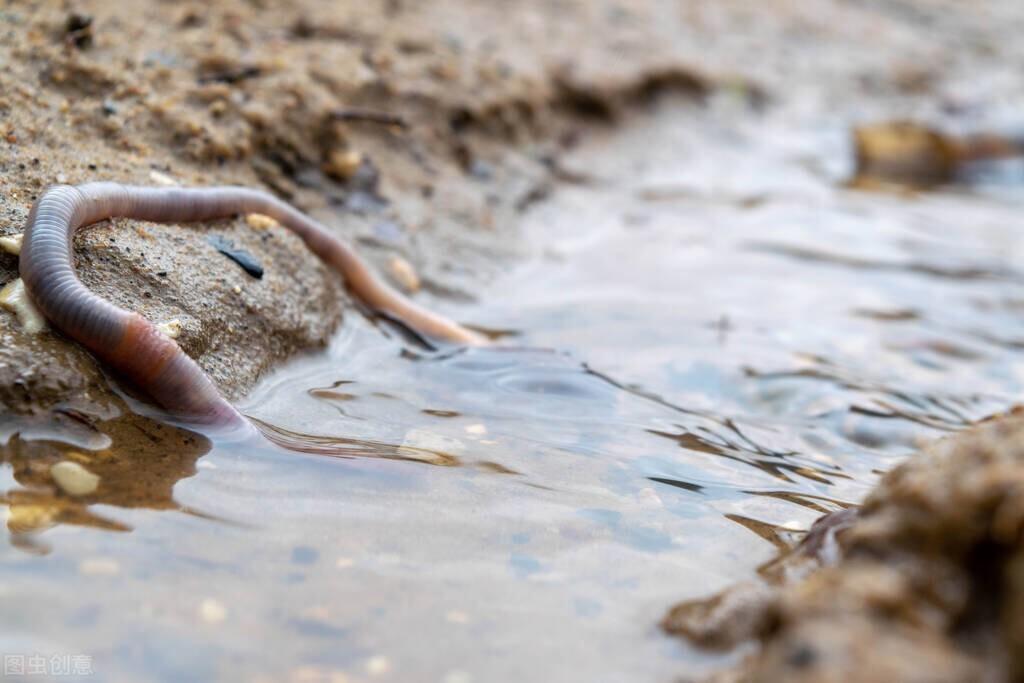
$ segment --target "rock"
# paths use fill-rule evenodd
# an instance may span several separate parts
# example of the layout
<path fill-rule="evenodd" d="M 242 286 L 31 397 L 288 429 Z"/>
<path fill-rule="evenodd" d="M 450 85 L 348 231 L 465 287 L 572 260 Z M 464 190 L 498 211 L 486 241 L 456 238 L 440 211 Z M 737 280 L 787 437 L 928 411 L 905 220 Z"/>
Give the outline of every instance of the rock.
<path fill-rule="evenodd" d="M 168 321 L 156 324 L 156 326 L 159 331 L 170 339 L 176 339 L 181 335 L 183 328 L 181 321 L 177 319 L 175 319 Z"/>
<path fill-rule="evenodd" d="M 226 620 L 227 616 L 227 609 L 222 603 L 215 599 L 211 598 L 206 598 L 200 603 L 199 610 L 199 615 L 202 620 L 209 624 L 219 624 Z"/>
<path fill-rule="evenodd" d="M 268 230 L 278 225 L 277 221 L 270 217 L 262 214 L 253 213 L 251 214 L 247 214 L 245 218 L 247 224 L 255 230 Z"/>
<path fill-rule="evenodd" d="M 0 237 L 0 249 L 10 254 L 16 255 L 20 254 L 23 238 L 22 232 L 17 234 Z"/>
<path fill-rule="evenodd" d="M 349 149 L 347 150 L 336 149 L 331 152 L 328 157 L 323 166 L 324 172 L 337 179 L 343 181 L 347 181 L 354 177 L 363 163 L 364 159 L 363 155 L 358 151 Z"/>
<path fill-rule="evenodd" d="M 676 632 L 709 645 L 736 645 L 750 636 L 760 642 L 759 650 L 734 670 L 721 673 L 721 681 L 915 681 L 1020 680 L 1024 673 L 1024 621 L 1020 616 L 1024 598 L 1024 458 L 1024 410 L 1018 410 L 936 443 L 886 475 L 858 512 L 817 528 L 824 533 L 810 534 L 804 543 L 825 550 L 824 534 L 834 531 L 836 562 L 766 596 L 760 588 L 754 601 L 738 599 L 743 593 L 728 591 L 706 603 L 703 620 L 694 621 L 694 607 L 677 606 L 665 621 Z"/>
<path fill-rule="evenodd" d="M 66 493 L 73 496 L 83 496 L 95 493 L 100 483 L 100 477 L 91 472 L 81 465 L 72 461 L 62 461 L 51 466 L 50 474 L 56 484 Z"/>
<path fill-rule="evenodd" d="M 420 290 L 421 284 L 420 279 L 413 266 L 405 259 L 398 256 L 393 256 L 389 262 L 389 270 L 393 278 L 398 284 L 402 290 L 409 294 L 415 293 Z"/>
<path fill-rule="evenodd" d="M 37 334 L 46 328 L 46 321 L 26 292 L 23 281 L 19 278 L 9 283 L 0 290 L 0 306 L 16 316 L 24 331 L 28 334 Z"/>

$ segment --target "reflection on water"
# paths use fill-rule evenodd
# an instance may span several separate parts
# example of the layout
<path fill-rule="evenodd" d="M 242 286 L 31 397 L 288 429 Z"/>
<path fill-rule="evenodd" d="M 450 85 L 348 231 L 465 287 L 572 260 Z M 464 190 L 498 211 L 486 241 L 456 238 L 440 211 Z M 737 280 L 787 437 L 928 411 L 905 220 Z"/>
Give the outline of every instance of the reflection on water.
<path fill-rule="evenodd" d="M 669 603 L 707 595 L 754 572 L 820 515 L 858 502 L 877 476 L 924 441 L 949 433 L 1010 405 L 1024 370 L 1018 202 L 1011 196 L 944 193 L 905 198 L 843 190 L 806 160 L 829 146 L 813 136 L 794 142 L 788 128 L 749 130 L 714 113 L 687 112 L 684 125 L 668 110 L 634 131 L 592 140 L 566 162 L 610 181 L 564 188 L 526 214 L 524 229 L 539 252 L 481 294 L 481 304 L 448 311 L 483 327 L 517 330 L 492 349 L 432 351 L 351 315 L 326 352 L 295 361 L 268 378 L 241 404 L 267 438 L 233 442 L 154 425 L 118 409 L 88 417 L 69 411 L 59 433 L 25 426 L 2 449 L 10 546 L 0 552 L 0 615 L 7 626 L 0 649 L 19 652 L 88 652 L 102 677 L 118 680 L 414 680 L 454 682 L 502 680 L 662 680 L 715 662 L 660 635 L 655 626 Z M 77 460 L 102 477 L 98 491 L 78 499 L 55 490 L 47 472 L 54 461 Z"/>

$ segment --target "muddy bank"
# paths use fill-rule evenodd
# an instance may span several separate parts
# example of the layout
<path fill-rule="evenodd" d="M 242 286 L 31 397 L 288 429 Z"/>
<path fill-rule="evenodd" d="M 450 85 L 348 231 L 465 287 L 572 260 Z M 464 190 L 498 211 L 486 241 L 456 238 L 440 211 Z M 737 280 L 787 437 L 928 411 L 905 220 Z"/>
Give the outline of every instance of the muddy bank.
<path fill-rule="evenodd" d="M 0 233 L 18 233 L 33 199 L 47 184 L 108 179 L 134 183 L 238 183 L 267 188 L 311 213 L 376 255 L 381 265 L 411 283 L 395 254 L 412 263 L 427 294 L 466 297 L 516 251 L 514 217 L 558 178 L 558 155 L 590 122 L 614 120 L 622 111 L 666 90 L 696 97 L 714 89 L 737 93 L 751 105 L 834 112 L 940 112 L 975 104 L 963 87 L 1013 18 L 1013 7 L 995 7 L 983 26 L 973 13 L 948 7 L 928 10 L 929 31 L 919 27 L 919 13 L 897 4 L 866 8 L 831 2 L 805 11 L 780 3 L 753 13 L 742 4 L 577 2 L 557 4 L 523 1 L 511 8 L 486 4 L 389 2 L 372 7 L 342 7 L 311 2 L 280 8 L 251 3 L 136 5 L 131 12 L 103 1 L 66 4 L 11 2 L 4 6 L 0 114 L 5 152 L 0 171 Z M 260 234 L 239 220 L 199 228 L 114 222 L 86 232 L 76 243 L 86 284 L 118 304 L 128 304 L 152 320 L 181 322 L 181 344 L 231 397 L 238 397 L 277 360 L 322 343 L 345 309 L 342 284 L 279 228 Z M 108 392 L 91 359 L 48 333 L 30 339 L 7 314 L 0 316 L 0 403 L 19 413 L 39 412 L 72 396 Z M 266 278 L 256 281 L 217 254 L 206 239 L 214 232 L 250 251 L 265 268 Z M 877 35 L 888 49 L 864 52 L 858 38 L 865 30 Z M 0 281 L 15 277 L 16 258 L 0 256 Z M 811 41 L 797 51 L 790 41 L 797 34 Z"/>
<path fill-rule="evenodd" d="M 403 284 L 446 296 L 468 297 L 500 257 L 516 251 L 509 221 L 548 181 L 560 132 L 590 118 L 609 118 L 623 101 L 661 90 L 702 91 L 705 83 L 695 74 L 650 59 L 653 2 L 618 11 L 613 3 L 583 4 L 553 10 L 544 3 L 522 3 L 514 31 L 493 7 L 468 11 L 458 3 L 439 3 L 425 9 L 398 2 L 365 9 L 301 3 L 282 10 L 244 2 L 203 5 L 143 4 L 126 13 L 114 2 L 67 4 L 11 2 L 4 6 L 0 115 L 5 151 L 0 182 L 0 233 L 20 232 L 32 200 L 50 183 L 107 179 L 140 184 L 242 184 L 267 188 L 319 218 L 378 257 L 378 264 Z M 125 221 L 104 224 L 80 236 L 76 244 L 81 276 L 97 293 L 154 321 L 180 323 L 179 342 L 232 398 L 239 396 L 275 362 L 304 349 L 322 345 L 346 308 L 342 283 L 279 227 L 258 231 L 240 219 L 201 227 L 157 226 Z M 0 317 L 0 404 L 18 414 L 44 413 L 63 402 L 110 395 L 106 380 L 89 357 L 50 332 L 29 336 L 6 311 Z M 212 234 L 249 253 L 263 266 L 265 277 L 257 280 L 220 255 L 208 239 Z M 16 277 L 16 256 L 0 255 L 0 285 Z M 588 74 L 577 74 L 576 63 L 587 63 Z"/>
<path fill-rule="evenodd" d="M 1024 673 L 1020 649 L 1024 512 L 1021 502 L 1024 491 L 1024 417 L 1017 411 L 959 435 L 942 440 L 888 474 L 855 515 L 825 517 L 798 550 L 762 572 L 768 583 L 758 582 L 735 587 L 712 599 L 679 605 L 665 618 L 665 628 L 709 647 L 730 648 L 752 638 L 760 640 L 760 651 L 737 668 L 714 679 L 724 681 L 866 681 L 889 680 L 914 681 L 1019 680 Z M 819 559 L 830 565 L 815 572 L 812 567 Z M 783 584 L 776 592 L 767 583 Z"/>
<path fill-rule="evenodd" d="M 269 189 L 334 227 L 408 282 L 395 254 L 412 263 L 427 294 L 466 298 L 517 251 L 514 218 L 559 178 L 557 159 L 589 123 L 614 121 L 622 111 L 666 90 L 694 97 L 715 90 L 737 95 L 754 108 L 770 105 L 839 118 L 913 113 L 944 118 L 997 116 L 1000 107 L 979 108 L 978 64 L 988 63 L 1019 10 L 1004 2 L 979 13 L 943 4 L 925 10 L 901 3 L 856 6 L 832 1 L 801 8 L 774 2 L 753 12 L 745 3 L 603 2 L 430 3 L 386 2 L 370 7 L 301 2 L 282 8 L 247 2 L 134 5 L 129 13 L 112 1 L 62 4 L 9 1 L 0 14 L 4 39 L 0 51 L 0 234 L 18 233 L 33 199 L 47 184 L 108 179 L 134 183 L 239 183 Z M 341 284 L 280 229 L 258 235 L 240 220 L 202 227 L 154 226 L 118 221 L 84 233 L 77 242 L 83 279 L 101 294 L 156 321 L 180 320 L 182 345 L 231 397 L 238 397 L 277 360 L 322 343 L 345 309 Z M 0 403 L 21 414 L 45 409 L 67 398 L 108 391 L 89 358 L 47 333 L 30 339 L 7 314 L 0 315 Z M 250 250 L 268 276 L 256 282 L 217 254 L 205 238 L 214 232 Z M 15 277 L 16 258 L 0 254 L 0 285 Z M 863 51 L 862 36 L 871 34 L 884 49 Z M 986 77 L 1003 88 L 1007 70 L 992 70 Z"/>

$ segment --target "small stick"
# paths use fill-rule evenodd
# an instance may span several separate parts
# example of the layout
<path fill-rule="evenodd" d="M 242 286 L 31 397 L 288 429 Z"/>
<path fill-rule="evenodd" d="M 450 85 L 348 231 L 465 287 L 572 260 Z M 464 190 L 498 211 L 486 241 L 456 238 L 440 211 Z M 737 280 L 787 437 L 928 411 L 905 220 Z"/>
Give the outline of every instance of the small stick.
<path fill-rule="evenodd" d="M 31 209 L 20 255 L 20 273 L 30 298 L 54 327 L 78 342 L 150 395 L 161 407 L 192 422 L 228 426 L 249 422 L 220 393 L 204 371 L 174 342 L 138 313 L 121 309 L 90 291 L 77 277 L 73 265 L 72 238 L 76 230 L 108 218 L 121 217 L 169 223 L 203 221 L 256 212 L 271 217 L 296 234 L 322 260 L 343 274 L 351 291 L 370 308 L 396 318 L 427 337 L 465 345 L 483 345 L 485 338 L 408 300 L 381 280 L 352 248 L 315 220 L 266 192 L 241 187 L 167 188 L 128 186 L 106 181 L 75 186 L 61 185 L 48 188 Z"/>

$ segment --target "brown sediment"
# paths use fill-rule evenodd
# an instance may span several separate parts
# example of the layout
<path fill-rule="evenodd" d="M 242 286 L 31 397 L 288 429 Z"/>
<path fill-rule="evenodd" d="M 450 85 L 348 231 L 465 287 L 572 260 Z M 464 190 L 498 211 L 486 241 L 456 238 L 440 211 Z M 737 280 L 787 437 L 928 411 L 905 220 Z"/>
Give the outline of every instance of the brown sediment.
<path fill-rule="evenodd" d="M 170 339 L 140 315 L 116 307 L 90 291 L 76 276 L 72 260 L 72 237 L 77 229 L 116 216 L 161 222 L 184 222 L 209 220 L 244 213 L 257 213 L 271 217 L 298 235 L 317 256 L 344 275 L 351 290 L 371 308 L 399 319 L 426 337 L 462 344 L 483 344 L 485 338 L 415 304 L 383 282 L 349 246 L 312 219 L 267 193 L 242 187 L 189 188 L 155 188 L 128 186 L 115 183 L 91 183 L 78 186 L 53 186 L 45 192 L 31 209 L 20 254 L 20 271 L 30 297 L 53 325 L 80 343 L 152 397 L 162 407 L 191 421 L 220 424 L 244 421 L 240 414 L 225 400 L 205 372 Z"/>

